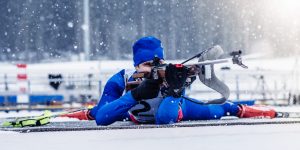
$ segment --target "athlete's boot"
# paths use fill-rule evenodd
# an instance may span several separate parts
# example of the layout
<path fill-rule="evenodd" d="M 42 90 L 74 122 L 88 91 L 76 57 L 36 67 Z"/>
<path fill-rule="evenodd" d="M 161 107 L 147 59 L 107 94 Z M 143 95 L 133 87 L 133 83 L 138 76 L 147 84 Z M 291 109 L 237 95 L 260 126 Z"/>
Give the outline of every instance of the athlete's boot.
<path fill-rule="evenodd" d="M 237 116 L 241 118 L 272 118 L 276 117 L 276 111 L 274 109 L 264 106 L 251 106 L 243 105 L 239 105 L 239 111 Z"/>
<path fill-rule="evenodd" d="M 90 110 L 82 110 L 74 112 L 61 115 L 59 116 L 61 117 L 76 118 L 80 120 L 93 120 L 95 119 L 91 116 L 90 115 Z"/>

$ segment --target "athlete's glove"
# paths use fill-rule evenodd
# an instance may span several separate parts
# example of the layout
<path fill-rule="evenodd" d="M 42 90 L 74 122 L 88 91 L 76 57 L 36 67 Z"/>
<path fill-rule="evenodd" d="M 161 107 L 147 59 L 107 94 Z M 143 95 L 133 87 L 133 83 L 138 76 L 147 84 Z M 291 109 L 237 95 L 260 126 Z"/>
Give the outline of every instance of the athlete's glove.
<path fill-rule="evenodd" d="M 189 71 L 187 67 L 180 64 L 174 64 L 176 65 L 170 64 L 168 64 L 166 68 L 166 70 L 165 74 L 166 80 L 168 84 L 168 95 L 171 96 L 175 97 L 179 97 L 181 96 L 184 89 L 184 85 L 188 76 L 188 71 Z"/>
<path fill-rule="evenodd" d="M 138 86 L 132 90 L 131 89 L 131 93 L 133 97 L 136 101 L 139 101 L 143 99 L 151 99 L 157 97 L 159 93 L 160 89 L 160 84 L 162 83 L 161 79 L 156 80 L 152 79 L 146 79 L 140 83 L 139 86 Z"/>

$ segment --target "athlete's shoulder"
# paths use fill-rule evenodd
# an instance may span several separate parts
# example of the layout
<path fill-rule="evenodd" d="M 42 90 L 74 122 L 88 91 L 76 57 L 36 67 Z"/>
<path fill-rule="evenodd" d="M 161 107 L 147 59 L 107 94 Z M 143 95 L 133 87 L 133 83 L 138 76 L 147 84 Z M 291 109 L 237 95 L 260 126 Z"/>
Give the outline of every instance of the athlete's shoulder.
<path fill-rule="evenodd" d="M 125 69 L 124 69 L 120 70 L 120 71 L 116 73 L 112 76 L 109 78 L 108 82 L 119 82 L 124 80 Z"/>
<path fill-rule="evenodd" d="M 124 76 L 125 70 L 126 69 L 122 69 L 122 70 L 116 73 L 108 79 L 108 80 L 105 86 L 107 90 L 108 89 L 110 91 L 111 91 L 114 90 L 112 91 L 118 90 L 121 94 L 122 92 L 125 88 Z"/>

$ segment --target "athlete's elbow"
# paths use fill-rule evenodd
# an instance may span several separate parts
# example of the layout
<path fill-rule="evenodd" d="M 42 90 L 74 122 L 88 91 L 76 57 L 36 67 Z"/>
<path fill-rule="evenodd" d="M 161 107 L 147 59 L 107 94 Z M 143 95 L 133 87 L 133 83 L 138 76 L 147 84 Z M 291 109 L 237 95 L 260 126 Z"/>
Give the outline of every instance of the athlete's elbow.
<path fill-rule="evenodd" d="M 111 124 L 115 121 L 111 120 L 111 119 L 109 115 L 107 114 L 100 114 L 96 116 L 95 120 L 97 125 L 100 126 L 106 126 Z"/>

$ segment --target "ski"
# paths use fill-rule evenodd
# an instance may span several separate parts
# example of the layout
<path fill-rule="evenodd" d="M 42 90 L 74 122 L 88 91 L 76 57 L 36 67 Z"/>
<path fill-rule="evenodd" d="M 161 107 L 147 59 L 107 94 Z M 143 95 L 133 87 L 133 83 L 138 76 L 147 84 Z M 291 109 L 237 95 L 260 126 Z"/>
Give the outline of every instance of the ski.
<path fill-rule="evenodd" d="M 179 123 L 163 125 L 152 125 L 148 124 L 140 125 L 136 125 L 130 122 L 117 122 L 114 124 L 107 126 L 97 126 L 95 121 L 81 121 L 59 122 L 52 122 L 44 126 L 25 127 L 21 128 L 0 128 L 0 131 L 13 131 L 22 133 L 39 132 L 45 132 L 72 131 L 76 131 L 99 130 L 107 130 L 130 129 L 143 129 L 166 128 L 189 127 L 196 127 L 219 126 L 225 126 L 248 125 L 260 125 L 293 124 L 300 124 L 300 118 L 275 118 L 273 119 L 244 119 L 214 120 L 192 121 L 184 121 Z"/>
<path fill-rule="evenodd" d="M 51 111 L 44 111 L 44 113 L 42 115 L 38 116 L 22 117 L 16 118 L 13 120 L 8 121 L 4 121 L 2 124 L 2 127 L 17 127 L 38 126 L 45 125 L 49 123 L 50 123 L 50 119 L 52 116 L 52 115 Z"/>
<path fill-rule="evenodd" d="M 300 112 L 276 112 L 276 118 L 300 118 Z"/>
<path fill-rule="evenodd" d="M 50 123 L 50 118 L 53 118 L 58 117 L 65 114 L 74 112 L 79 111 L 86 109 L 87 108 L 82 108 L 80 109 L 71 111 L 67 111 L 55 113 L 50 112 L 52 111 L 46 110 L 45 109 L 44 113 L 38 116 L 34 116 L 16 117 L 12 117 L 4 118 L 5 121 L 2 122 L 2 127 L 24 127 L 29 126 L 31 127 L 36 126 L 40 126 L 45 125 L 49 123 Z"/>

